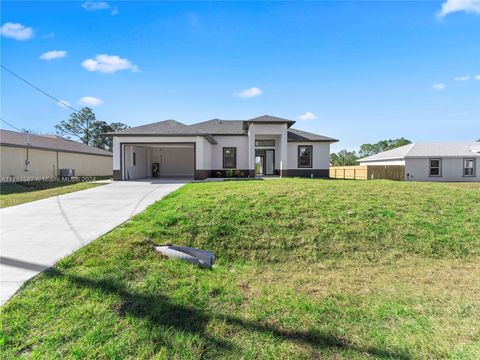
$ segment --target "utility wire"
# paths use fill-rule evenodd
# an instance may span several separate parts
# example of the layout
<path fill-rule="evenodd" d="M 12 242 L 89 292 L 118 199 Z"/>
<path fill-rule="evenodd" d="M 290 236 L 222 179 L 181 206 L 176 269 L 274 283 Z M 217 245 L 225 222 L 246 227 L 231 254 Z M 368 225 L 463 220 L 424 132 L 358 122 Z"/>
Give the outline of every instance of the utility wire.
<path fill-rule="evenodd" d="M 33 88 L 42 93 L 48 97 L 65 106 L 76 112 L 80 111 L 76 109 L 57 98 L 56 98 L 45 91 L 44 91 L 31 83 L 23 78 L 22 77 L 6 67 L 2 64 L 0 64 L 1 68 L 19 79 Z"/>
<path fill-rule="evenodd" d="M 19 131 L 20 132 L 29 132 L 27 131 L 21 130 L 15 126 L 11 124 L 2 118 L 0 118 L 0 122 L 1 121 L 5 123 L 11 127 Z"/>

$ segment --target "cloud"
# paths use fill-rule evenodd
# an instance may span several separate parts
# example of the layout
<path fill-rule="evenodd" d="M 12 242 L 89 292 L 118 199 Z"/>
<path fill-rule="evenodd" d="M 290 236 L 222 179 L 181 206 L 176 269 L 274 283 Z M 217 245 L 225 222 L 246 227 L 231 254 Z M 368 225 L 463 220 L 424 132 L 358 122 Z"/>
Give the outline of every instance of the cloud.
<path fill-rule="evenodd" d="M 111 10 L 110 14 L 113 16 L 117 15 L 119 12 L 118 8 L 116 6 L 112 6 L 106 2 L 94 1 L 86 1 L 81 5 L 84 9 L 88 11 L 107 10 Z"/>
<path fill-rule="evenodd" d="M 59 50 L 51 50 L 53 51 L 49 51 L 42 54 L 39 58 L 40 59 L 49 61 L 55 59 L 59 59 L 63 58 L 67 55 L 67 51 L 63 50 L 57 51 Z"/>
<path fill-rule="evenodd" d="M 132 72 L 140 72 L 139 68 L 130 61 L 130 60 L 122 58 L 118 56 L 103 54 L 95 56 L 95 59 L 87 59 L 83 61 L 81 65 L 87 70 L 92 72 L 109 73 L 109 74 L 124 70 L 129 70 Z"/>
<path fill-rule="evenodd" d="M 454 78 L 455 81 L 468 81 L 470 79 L 470 75 L 466 75 L 464 76 L 459 76 Z"/>
<path fill-rule="evenodd" d="M 68 101 L 64 100 L 61 100 L 57 102 L 57 105 L 61 107 L 62 108 L 67 108 L 68 106 L 72 106 L 71 105 Z"/>
<path fill-rule="evenodd" d="M 101 105 L 104 101 L 98 98 L 93 97 L 89 96 L 85 96 L 87 97 L 83 97 L 80 99 L 78 101 L 79 104 L 85 106 L 93 107 Z"/>
<path fill-rule="evenodd" d="M 1 26 L 0 31 L 1 35 L 5 37 L 10 38 L 21 41 L 29 40 L 34 36 L 34 32 L 32 28 L 26 26 L 19 23 L 12 23 L 8 22 Z"/>
<path fill-rule="evenodd" d="M 235 94 L 235 96 L 242 98 L 250 98 L 254 97 L 259 96 L 262 94 L 262 90 L 256 87 L 253 87 L 246 89 L 239 93 Z"/>
<path fill-rule="evenodd" d="M 475 76 L 474 77 L 475 80 L 480 80 L 480 74 L 479 74 Z"/>
<path fill-rule="evenodd" d="M 309 121 L 317 119 L 317 117 L 314 113 L 306 111 L 303 115 L 298 116 L 298 119 L 302 121 Z"/>
<path fill-rule="evenodd" d="M 445 89 L 446 85 L 443 83 L 435 83 L 437 84 L 433 84 L 432 87 L 434 90 L 441 91 Z"/>
<path fill-rule="evenodd" d="M 476 0 L 446 0 L 442 5 L 441 10 L 437 13 L 437 17 L 443 17 L 451 13 L 458 12 L 463 12 L 480 14 L 480 1 Z"/>

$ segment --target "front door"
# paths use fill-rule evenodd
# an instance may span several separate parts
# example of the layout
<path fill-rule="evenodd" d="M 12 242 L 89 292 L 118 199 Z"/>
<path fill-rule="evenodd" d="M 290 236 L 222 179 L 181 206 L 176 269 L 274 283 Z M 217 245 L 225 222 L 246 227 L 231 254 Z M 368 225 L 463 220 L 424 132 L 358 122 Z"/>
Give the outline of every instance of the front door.
<path fill-rule="evenodd" d="M 256 175 L 264 175 L 264 161 L 265 157 L 262 155 L 260 155 L 255 157 L 255 171 Z"/>
<path fill-rule="evenodd" d="M 255 171 L 256 175 L 275 175 L 275 149 L 257 149 L 255 159 Z"/>

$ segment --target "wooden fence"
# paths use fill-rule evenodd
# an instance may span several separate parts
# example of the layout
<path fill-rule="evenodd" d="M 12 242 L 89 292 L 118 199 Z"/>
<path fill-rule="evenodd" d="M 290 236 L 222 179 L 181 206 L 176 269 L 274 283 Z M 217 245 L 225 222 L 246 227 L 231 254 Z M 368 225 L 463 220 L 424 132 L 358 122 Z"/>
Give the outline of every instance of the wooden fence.
<path fill-rule="evenodd" d="M 381 179 L 400 180 L 404 180 L 404 165 L 365 165 L 363 166 L 337 166 L 329 168 L 329 177 L 339 179 L 353 179 L 358 180 Z"/>

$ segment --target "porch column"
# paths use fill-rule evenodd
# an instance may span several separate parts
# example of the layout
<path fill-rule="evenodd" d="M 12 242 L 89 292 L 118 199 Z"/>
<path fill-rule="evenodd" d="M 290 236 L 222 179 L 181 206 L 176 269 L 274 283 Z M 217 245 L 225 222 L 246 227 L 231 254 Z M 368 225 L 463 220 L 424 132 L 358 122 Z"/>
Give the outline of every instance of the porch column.
<path fill-rule="evenodd" d="M 286 176 L 288 167 L 287 165 L 288 155 L 288 150 L 287 146 L 288 146 L 287 138 L 287 134 L 286 133 L 281 135 L 280 140 L 281 144 L 280 149 L 280 175 L 282 176 Z"/>
<path fill-rule="evenodd" d="M 248 132 L 248 164 L 249 176 L 251 177 L 255 177 L 255 137 L 254 124 L 250 124 Z"/>

